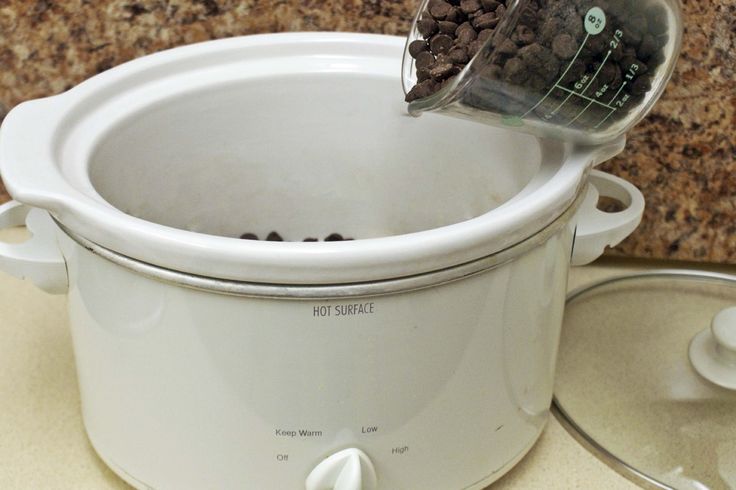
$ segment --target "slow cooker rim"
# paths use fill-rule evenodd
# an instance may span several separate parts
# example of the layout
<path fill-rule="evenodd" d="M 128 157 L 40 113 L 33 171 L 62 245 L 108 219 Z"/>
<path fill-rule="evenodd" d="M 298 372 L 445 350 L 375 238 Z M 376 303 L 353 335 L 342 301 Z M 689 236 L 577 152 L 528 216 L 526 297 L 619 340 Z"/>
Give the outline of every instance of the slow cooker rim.
<path fill-rule="evenodd" d="M 585 175 L 600 153 L 601 149 L 566 146 L 566 156 L 553 176 L 531 195 L 512 203 L 508 202 L 476 218 L 438 228 L 408 234 L 365 239 L 352 242 L 310 243 L 285 242 L 281 243 L 245 242 L 232 238 L 212 236 L 168 227 L 129 216 L 106 203 L 101 203 L 72 186 L 53 162 L 44 177 L 23 175 L 23 168 L 13 168 L 14 155 L 0 159 L 0 168 L 11 177 L 5 180 L 9 191 L 19 201 L 48 210 L 69 229 L 112 250 L 142 261 L 196 274 L 214 270 L 213 275 L 225 279 L 241 280 L 245 277 L 262 282 L 284 283 L 298 278 L 300 283 L 345 283 L 366 278 L 371 280 L 417 274 L 455 265 L 502 250 L 532 235 L 558 217 L 582 191 Z M 172 49 L 121 65 L 91 79 L 65 94 L 52 98 L 57 107 L 66 104 L 68 111 L 89 101 L 85 98 L 97 86 L 103 86 L 136 71 L 157 66 L 152 60 L 167 60 L 169 56 L 185 57 L 190 51 L 199 56 L 224 44 L 241 45 L 301 42 L 305 39 L 331 43 L 370 41 L 370 46 L 383 51 L 388 47 L 400 52 L 403 48 L 403 38 L 382 35 L 331 33 L 287 33 L 262 35 L 215 41 Z M 220 256 L 218 267 L 202 266 L 193 262 L 192 258 L 211 253 L 215 249 Z M 189 249 L 174 266 L 171 256 L 177 246 Z M 60 130 L 53 123 L 63 119 L 64 114 L 57 112 L 50 118 L 52 135 Z M 0 141 L 3 157 L 8 151 L 7 141 Z M 278 272 L 263 269 L 263 263 L 272 268 L 280 268 Z M 54 161 L 47 147 L 42 154 Z M 42 185 L 34 184 L 39 178 L 45 181 Z"/>
<path fill-rule="evenodd" d="M 459 264 L 411 275 L 359 282 L 326 284 L 292 284 L 256 282 L 216 278 L 176 270 L 144 262 L 109 249 L 77 234 L 52 217 L 53 221 L 64 235 L 86 250 L 127 270 L 164 283 L 201 291 L 241 297 L 253 297 L 277 299 L 310 300 L 350 298 L 354 299 L 374 297 L 420 290 L 443 285 L 485 273 L 498 268 L 546 242 L 568 224 L 584 200 L 585 194 L 581 192 L 560 216 L 533 235 L 500 251 Z"/>

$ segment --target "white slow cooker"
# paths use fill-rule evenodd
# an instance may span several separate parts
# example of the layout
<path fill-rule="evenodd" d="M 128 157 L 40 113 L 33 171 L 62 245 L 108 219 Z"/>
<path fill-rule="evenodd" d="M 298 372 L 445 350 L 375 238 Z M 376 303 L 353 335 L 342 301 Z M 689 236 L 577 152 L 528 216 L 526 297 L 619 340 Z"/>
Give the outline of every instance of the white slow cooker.
<path fill-rule="evenodd" d="M 0 132 L 0 173 L 14 201 L 0 207 L 0 228 L 27 224 L 34 237 L 20 246 L 0 243 L 0 268 L 56 293 L 67 293 L 85 426 L 98 455 L 122 478 L 139 489 L 479 489 L 498 479 L 532 447 L 548 417 L 569 264 L 589 262 L 633 231 L 642 216 L 643 197 L 631 184 L 590 169 L 621 150 L 623 141 L 600 147 L 580 147 L 430 114 L 415 119 L 405 114 L 400 82 L 403 38 L 337 33 L 250 36 L 204 43 L 155 54 L 111 69 L 58 96 L 22 104 L 9 113 Z M 613 215 L 596 210 L 599 193 L 621 200 L 628 208 Z M 239 240 L 245 231 L 264 236 L 275 229 L 290 242 Z M 300 242 L 307 236 L 323 237 L 335 231 L 356 239 L 342 242 Z"/>

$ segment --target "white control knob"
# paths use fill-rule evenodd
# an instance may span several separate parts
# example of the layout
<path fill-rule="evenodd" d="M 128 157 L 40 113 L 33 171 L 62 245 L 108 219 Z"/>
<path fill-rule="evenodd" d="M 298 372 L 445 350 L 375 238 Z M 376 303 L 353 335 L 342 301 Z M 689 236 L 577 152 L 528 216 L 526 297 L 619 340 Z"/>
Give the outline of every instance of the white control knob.
<path fill-rule="evenodd" d="M 377 477 L 372 463 L 366 454 L 357 448 L 349 448 L 331 455 L 318 464 L 311 472 L 306 480 L 306 490 L 374 490 L 377 486 Z"/>
<path fill-rule="evenodd" d="M 728 389 L 736 390 L 736 307 L 731 307 L 723 310 L 714 316 L 711 327 L 698 333 L 691 342 L 689 352 L 691 363 L 698 373 L 705 378 L 715 384 Z"/>

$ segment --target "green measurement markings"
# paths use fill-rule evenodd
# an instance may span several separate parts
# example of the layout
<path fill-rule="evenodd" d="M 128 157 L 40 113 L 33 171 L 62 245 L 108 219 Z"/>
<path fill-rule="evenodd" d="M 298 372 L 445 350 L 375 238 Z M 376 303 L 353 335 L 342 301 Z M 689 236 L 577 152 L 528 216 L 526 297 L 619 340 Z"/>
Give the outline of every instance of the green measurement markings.
<path fill-rule="evenodd" d="M 552 93 L 556 88 L 568 93 L 567 97 L 559 103 L 552 112 L 545 116 L 546 120 L 557 114 L 562 107 L 575 95 L 589 102 L 575 117 L 565 125 L 570 126 L 576 121 L 594 104 L 609 109 L 608 113 L 593 129 L 597 129 L 619 109 L 613 105 L 623 89 L 628 84 L 625 81 L 611 100 L 607 104 L 584 94 L 591 86 L 607 62 L 613 51 L 609 49 L 600 65 L 585 87 L 581 92 L 577 92 L 561 85 L 560 83 L 565 77 L 585 46 L 591 34 L 587 33 L 575 56 L 574 56 L 563 73 L 552 87 L 537 103 L 521 116 L 522 119 L 526 117 L 541 105 Z"/>

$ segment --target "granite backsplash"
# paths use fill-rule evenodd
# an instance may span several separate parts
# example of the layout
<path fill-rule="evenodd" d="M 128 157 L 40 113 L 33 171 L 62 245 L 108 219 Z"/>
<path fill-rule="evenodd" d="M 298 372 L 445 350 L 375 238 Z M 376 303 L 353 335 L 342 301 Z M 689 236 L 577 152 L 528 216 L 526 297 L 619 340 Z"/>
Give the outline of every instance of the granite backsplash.
<path fill-rule="evenodd" d="M 608 254 L 651 258 L 736 263 L 736 82 L 736 0 L 684 1 L 685 33 L 683 51 L 669 88 L 649 116 L 630 133 L 628 147 L 622 155 L 603 165 L 602 169 L 626 178 L 641 189 L 648 203 L 644 219 L 637 232 Z M 64 91 L 88 77 L 133 58 L 171 47 L 205 40 L 254 33 L 307 30 L 333 30 L 371 32 L 405 35 L 417 5 L 417 0 L 138 0 L 64 0 L 0 0 L 0 116 L 19 102 Z M 0 202 L 9 199 L 0 183 Z"/>

